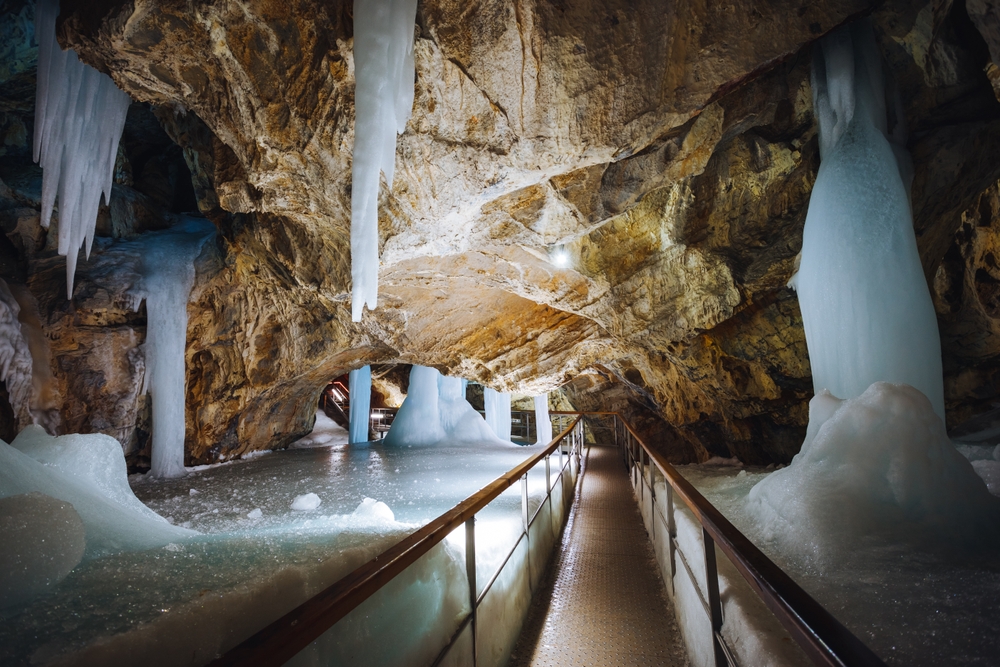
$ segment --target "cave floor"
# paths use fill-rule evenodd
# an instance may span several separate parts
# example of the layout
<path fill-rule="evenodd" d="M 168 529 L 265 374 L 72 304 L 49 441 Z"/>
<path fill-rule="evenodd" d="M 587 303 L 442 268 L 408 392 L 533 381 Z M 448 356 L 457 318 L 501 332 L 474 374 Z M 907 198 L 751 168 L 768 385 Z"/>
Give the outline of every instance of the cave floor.
<path fill-rule="evenodd" d="M 511 667 L 540 667 L 570 665 L 687 665 L 683 642 L 648 539 L 617 449 L 592 445 L 589 449 L 581 488 L 559 546 L 534 600 L 510 663 Z"/>

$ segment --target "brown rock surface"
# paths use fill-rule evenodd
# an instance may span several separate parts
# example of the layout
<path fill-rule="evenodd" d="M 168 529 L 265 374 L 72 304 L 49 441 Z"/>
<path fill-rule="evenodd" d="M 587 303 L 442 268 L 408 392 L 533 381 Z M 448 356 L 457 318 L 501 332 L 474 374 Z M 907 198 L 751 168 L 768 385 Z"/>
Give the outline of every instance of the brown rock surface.
<path fill-rule="evenodd" d="M 788 288 L 818 159 L 809 87 L 810 42 L 874 4 L 865 2 L 597 3 L 426 0 L 418 9 L 414 115 L 397 144 L 396 183 L 380 192 L 380 307 L 355 325 L 349 319 L 349 206 L 353 116 L 352 3 L 192 3 L 139 1 L 64 4 L 59 37 L 140 101 L 156 105 L 155 116 L 182 151 L 193 185 L 190 199 L 220 227 L 216 255 L 201 271 L 189 311 L 187 446 L 193 463 L 286 444 L 309 429 L 317 395 L 328 380 L 364 363 L 421 363 L 501 389 L 536 395 L 562 385 L 576 407 L 620 407 L 677 461 L 736 455 L 748 462 L 787 461 L 800 443 L 812 384 L 796 300 Z M 962 419 L 998 394 L 992 375 L 974 370 L 1000 350 L 991 335 L 968 334 L 989 319 L 969 284 L 988 292 L 987 230 L 961 245 L 974 209 L 995 212 L 1000 109 L 983 69 L 989 50 L 960 3 L 883 3 L 873 16 L 884 53 L 898 79 L 912 136 L 915 223 L 926 270 L 939 283 L 951 414 Z M 148 416 L 139 392 L 144 317 L 116 307 L 116 288 L 85 267 L 73 304 L 60 302 L 51 243 L 31 222 L 32 203 L 14 177 L 0 172 L 13 188 L 0 217 L 46 318 L 67 428 L 110 432 L 135 451 L 145 444 Z M 159 196 L 143 173 L 171 173 L 133 152 L 125 157 L 134 172 L 109 211 L 108 236 L 125 236 L 154 226 L 152 211 L 177 206 L 179 189 Z M 571 257 L 565 268 L 552 261 L 557 249 Z"/>

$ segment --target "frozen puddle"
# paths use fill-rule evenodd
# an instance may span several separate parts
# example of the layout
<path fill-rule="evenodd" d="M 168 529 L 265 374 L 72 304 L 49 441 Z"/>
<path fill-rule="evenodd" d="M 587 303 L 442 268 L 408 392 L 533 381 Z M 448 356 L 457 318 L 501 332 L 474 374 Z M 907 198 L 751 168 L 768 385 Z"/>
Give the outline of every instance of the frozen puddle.
<path fill-rule="evenodd" d="M 350 447 L 344 444 L 274 453 L 228 464 L 197 469 L 184 478 L 161 481 L 134 475 L 129 481 L 138 499 L 173 523 L 199 531 L 202 535 L 157 549 L 85 560 L 49 595 L 22 609 L 9 611 L 0 630 L 0 664 L 202 664 L 313 595 L 534 454 L 540 448 L 482 444 L 420 448 Z M 373 602 L 388 608 L 354 624 L 345 618 L 342 636 L 329 644 L 333 664 L 421 664 L 444 644 L 468 601 L 464 578 L 464 528 L 400 577 L 393 593 Z M 521 487 L 515 485 L 477 516 L 477 563 L 481 579 L 489 577 L 521 533 Z M 544 497 L 544 466 L 529 475 L 529 510 L 533 512 Z M 293 501 L 312 493 L 320 500 L 316 509 L 292 510 Z M 425 620 L 401 632 L 398 621 L 417 616 Z M 379 641 L 380 632 L 392 633 L 392 642 Z"/>
<path fill-rule="evenodd" d="M 993 552 L 962 554 L 923 552 L 874 540 L 845 545 L 840 562 L 822 572 L 801 568 L 758 539 L 744 505 L 750 489 L 769 474 L 761 469 L 739 470 L 731 467 L 681 466 L 677 469 L 713 504 L 773 560 L 791 574 L 795 580 L 891 666 L 995 665 L 1000 655 L 1000 638 L 995 627 L 1000 618 L 1000 554 Z M 695 609 L 693 614 L 700 622 L 703 611 Z"/>

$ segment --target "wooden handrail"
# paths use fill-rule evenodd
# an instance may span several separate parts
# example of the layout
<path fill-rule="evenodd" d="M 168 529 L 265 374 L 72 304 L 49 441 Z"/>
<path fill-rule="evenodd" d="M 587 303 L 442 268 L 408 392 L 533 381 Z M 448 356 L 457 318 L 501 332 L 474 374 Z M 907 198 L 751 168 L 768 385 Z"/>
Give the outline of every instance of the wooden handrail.
<path fill-rule="evenodd" d="M 333 584 L 211 662 L 215 666 L 223 666 L 252 664 L 256 666 L 281 666 L 394 578 L 516 482 L 535 465 L 554 452 L 575 427 L 582 417 L 578 417 L 540 452 L 523 462 L 471 496 Z"/>
<path fill-rule="evenodd" d="M 714 541 L 730 560 L 752 588 L 815 664 L 835 667 L 885 667 L 885 663 L 866 645 L 854 635 L 762 552 L 725 517 L 657 451 L 650 448 L 619 413 L 613 413 L 660 471 Z"/>

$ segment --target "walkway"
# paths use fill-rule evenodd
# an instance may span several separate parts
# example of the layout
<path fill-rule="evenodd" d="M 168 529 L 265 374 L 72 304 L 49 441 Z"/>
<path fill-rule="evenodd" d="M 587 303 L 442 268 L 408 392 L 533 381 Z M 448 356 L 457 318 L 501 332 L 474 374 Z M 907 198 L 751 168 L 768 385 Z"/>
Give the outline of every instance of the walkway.
<path fill-rule="evenodd" d="M 583 480 L 561 542 L 533 602 L 509 667 L 677 666 L 688 665 L 683 645 L 654 557 L 617 448 L 589 447 Z"/>

